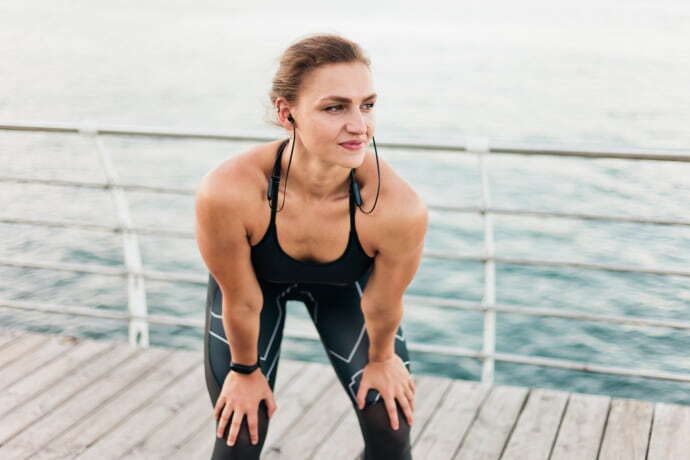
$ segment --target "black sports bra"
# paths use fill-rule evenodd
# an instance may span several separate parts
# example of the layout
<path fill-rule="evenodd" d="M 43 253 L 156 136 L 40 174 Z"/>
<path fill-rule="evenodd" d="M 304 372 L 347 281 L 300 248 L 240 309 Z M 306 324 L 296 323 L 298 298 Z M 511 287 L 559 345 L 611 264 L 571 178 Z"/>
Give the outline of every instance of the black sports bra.
<path fill-rule="evenodd" d="M 350 230 L 346 249 L 338 259 L 328 262 L 301 261 L 290 256 L 280 247 L 275 226 L 277 199 L 272 200 L 269 226 L 261 240 L 255 245 L 251 246 L 251 260 L 257 277 L 266 281 L 281 283 L 292 283 L 296 282 L 345 285 L 360 279 L 373 265 L 374 257 L 368 256 L 362 247 L 357 236 L 354 217 L 355 213 L 355 202 L 350 188 L 349 204 L 350 214 Z M 282 152 L 290 139 L 286 139 L 279 147 L 276 156 L 273 173 L 276 177 L 280 177 Z"/>

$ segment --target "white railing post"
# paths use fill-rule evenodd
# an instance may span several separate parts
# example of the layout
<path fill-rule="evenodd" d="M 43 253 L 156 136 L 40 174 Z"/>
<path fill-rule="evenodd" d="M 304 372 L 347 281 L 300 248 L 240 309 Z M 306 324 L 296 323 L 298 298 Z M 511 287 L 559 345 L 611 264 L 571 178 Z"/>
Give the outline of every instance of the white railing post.
<path fill-rule="evenodd" d="M 123 237 L 124 260 L 127 272 L 128 290 L 129 328 L 129 342 L 131 346 L 149 347 L 149 333 L 145 283 L 143 272 L 143 267 L 137 233 L 133 228 L 127 196 L 125 190 L 119 186 L 119 179 L 110 155 L 103 145 L 102 140 L 98 135 L 98 130 L 85 126 L 78 131 L 84 135 L 88 135 L 93 137 L 97 146 L 99 156 L 107 184 L 111 191 Z"/>
<path fill-rule="evenodd" d="M 488 137 L 467 139 L 465 150 L 478 153 L 478 157 L 481 176 L 481 213 L 483 217 L 484 229 L 484 247 L 485 251 L 484 272 L 484 294 L 481 302 L 484 312 L 483 345 L 482 352 L 484 359 L 483 363 L 481 381 L 485 383 L 492 384 L 494 380 L 494 374 L 495 362 L 494 358 L 496 337 L 495 316 L 496 312 L 493 307 L 495 303 L 495 261 L 493 260 L 494 252 L 493 217 L 488 210 L 490 206 L 490 187 L 488 175 L 487 157 L 490 150 Z"/>

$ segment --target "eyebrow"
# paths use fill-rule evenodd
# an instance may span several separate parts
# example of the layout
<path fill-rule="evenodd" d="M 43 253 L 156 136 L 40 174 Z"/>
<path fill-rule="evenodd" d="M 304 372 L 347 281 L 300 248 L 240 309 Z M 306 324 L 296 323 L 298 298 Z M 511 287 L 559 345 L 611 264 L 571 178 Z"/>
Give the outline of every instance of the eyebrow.
<path fill-rule="evenodd" d="M 340 96 L 334 95 L 330 96 L 324 97 L 320 99 L 320 102 L 327 100 L 333 100 L 339 102 L 343 102 L 347 103 L 352 102 L 352 100 L 348 98 Z M 368 100 L 377 97 L 377 93 L 373 93 L 370 95 L 363 99 Z"/>

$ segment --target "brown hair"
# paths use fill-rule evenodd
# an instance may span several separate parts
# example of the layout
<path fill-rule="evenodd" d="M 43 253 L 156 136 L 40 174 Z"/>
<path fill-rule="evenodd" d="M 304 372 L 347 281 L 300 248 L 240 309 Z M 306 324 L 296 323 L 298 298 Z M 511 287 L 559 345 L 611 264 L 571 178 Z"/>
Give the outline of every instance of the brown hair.
<path fill-rule="evenodd" d="M 336 34 L 311 34 L 289 46 L 279 58 L 279 66 L 272 81 L 272 85 L 269 95 L 271 112 L 268 122 L 276 127 L 282 127 L 277 120 L 275 103 L 278 97 L 283 97 L 291 104 L 296 103 L 301 85 L 307 74 L 322 65 L 334 63 L 345 63 L 360 62 L 368 67 L 372 66 L 370 60 L 363 50 L 357 43 Z"/>

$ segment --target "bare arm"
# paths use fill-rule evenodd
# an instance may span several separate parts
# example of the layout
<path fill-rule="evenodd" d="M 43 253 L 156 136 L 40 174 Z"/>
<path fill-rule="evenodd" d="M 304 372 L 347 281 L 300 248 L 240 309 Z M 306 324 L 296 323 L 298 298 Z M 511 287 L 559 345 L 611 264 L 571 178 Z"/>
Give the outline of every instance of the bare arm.
<path fill-rule="evenodd" d="M 263 296 L 251 263 L 250 247 L 242 217 L 243 200 L 249 199 L 247 190 L 251 190 L 248 175 L 230 160 L 229 164 L 220 167 L 204 176 L 197 190 L 195 206 L 196 220 L 196 239 L 202 257 L 208 269 L 219 285 L 222 295 L 222 322 L 229 344 L 232 360 L 237 363 L 248 365 L 256 363 L 258 354 L 257 345 L 258 341 L 260 312 L 263 304 Z"/>
<path fill-rule="evenodd" d="M 370 341 L 369 361 L 382 361 L 394 356 L 395 334 L 403 316 L 403 296 L 406 288 L 412 280 L 419 266 L 428 222 L 428 212 L 424 203 L 410 190 L 410 200 L 398 199 L 399 208 L 388 211 L 380 226 L 379 243 L 373 269 L 362 296 L 361 304 Z"/>

